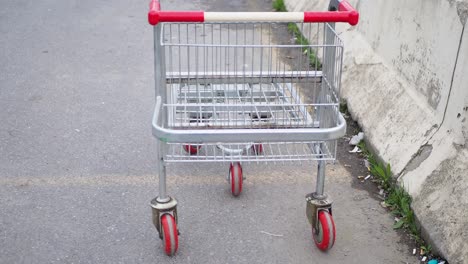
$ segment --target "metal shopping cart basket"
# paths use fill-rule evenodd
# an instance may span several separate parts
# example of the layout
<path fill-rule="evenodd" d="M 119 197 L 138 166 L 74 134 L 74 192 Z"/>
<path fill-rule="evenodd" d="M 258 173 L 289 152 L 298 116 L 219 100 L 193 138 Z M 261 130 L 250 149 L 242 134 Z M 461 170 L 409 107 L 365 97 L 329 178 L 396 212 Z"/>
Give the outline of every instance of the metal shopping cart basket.
<path fill-rule="evenodd" d="M 336 155 L 336 140 L 345 134 L 346 123 L 339 111 L 339 98 L 341 71 L 343 56 L 343 44 L 334 29 L 336 22 L 346 22 L 352 25 L 357 25 L 359 15 L 346 0 L 332 0 L 328 12 L 210 12 L 188 11 L 162 11 L 158 1 L 151 0 L 148 18 L 150 24 L 154 26 L 154 47 L 156 104 L 152 121 L 153 133 L 158 141 L 159 195 L 151 201 L 154 224 L 163 242 L 166 254 L 174 255 L 178 247 L 177 201 L 166 194 L 166 165 L 173 163 L 196 162 L 214 162 L 225 163 L 229 166 L 228 181 L 233 196 L 239 196 L 243 188 L 243 176 L 242 164 L 248 162 L 297 161 L 318 161 L 316 191 L 306 195 L 306 215 L 312 226 L 314 240 L 319 249 L 326 251 L 333 246 L 335 238 L 335 228 L 332 216 L 332 201 L 324 192 L 325 162 L 334 160 Z M 305 37 L 295 33 L 296 39 L 280 44 L 275 42 L 275 32 L 288 27 L 300 29 Z M 285 62 L 287 56 L 294 59 Z"/>

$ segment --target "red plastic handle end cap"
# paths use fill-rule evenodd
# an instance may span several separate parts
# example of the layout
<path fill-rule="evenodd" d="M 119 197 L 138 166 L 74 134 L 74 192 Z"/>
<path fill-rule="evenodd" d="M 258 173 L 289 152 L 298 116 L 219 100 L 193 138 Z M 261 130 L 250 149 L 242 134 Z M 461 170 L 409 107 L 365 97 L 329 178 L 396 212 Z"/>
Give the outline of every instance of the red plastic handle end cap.
<path fill-rule="evenodd" d="M 153 26 L 158 24 L 159 22 L 159 12 L 157 11 L 149 11 L 148 16 L 148 20 L 149 24 L 153 25 Z"/>
<path fill-rule="evenodd" d="M 149 24 L 154 25 L 158 24 L 159 20 L 160 3 L 156 0 L 151 0 L 149 5 L 148 20 Z"/>
<path fill-rule="evenodd" d="M 349 17 L 349 24 L 353 26 L 357 25 L 359 21 L 359 13 L 356 11 L 354 10 L 350 12 Z"/>

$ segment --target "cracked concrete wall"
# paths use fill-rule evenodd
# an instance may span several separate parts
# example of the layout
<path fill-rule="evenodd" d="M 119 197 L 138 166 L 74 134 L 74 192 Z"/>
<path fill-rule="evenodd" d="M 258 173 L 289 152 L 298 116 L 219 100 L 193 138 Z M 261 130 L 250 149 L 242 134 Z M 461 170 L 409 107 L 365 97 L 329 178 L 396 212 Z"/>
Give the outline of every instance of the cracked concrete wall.
<path fill-rule="evenodd" d="M 360 124 L 366 134 L 367 141 L 381 158 L 392 165 L 392 170 L 414 199 L 413 207 L 427 238 L 432 241 L 435 249 L 452 263 L 468 263 L 468 164 L 468 128 L 467 124 L 468 106 L 468 33 L 464 32 L 468 15 L 468 0 L 349 0 L 358 9 L 361 17 L 358 27 L 337 24 L 337 29 L 345 44 L 345 55 L 342 79 L 342 95 L 348 102 L 350 112 Z M 326 10 L 329 0 L 285 0 L 286 5 L 289 11 Z"/>
<path fill-rule="evenodd" d="M 428 143 L 433 149 L 430 155 L 419 165 L 417 170 L 404 172 L 400 177 L 405 184 L 421 186 L 414 200 L 413 205 L 416 214 L 425 231 L 425 235 L 435 242 L 439 241 L 442 243 L 435 243 L 436 249 L 441 253 L 450 257 L 452 263 L 468 263 L 468 183 L 467 179 L 468 173 L 468 128 L 467 124 L 468 106 L 468 34 L 463 33 L 454 76 L 444 120 L 439 129 Z"/>

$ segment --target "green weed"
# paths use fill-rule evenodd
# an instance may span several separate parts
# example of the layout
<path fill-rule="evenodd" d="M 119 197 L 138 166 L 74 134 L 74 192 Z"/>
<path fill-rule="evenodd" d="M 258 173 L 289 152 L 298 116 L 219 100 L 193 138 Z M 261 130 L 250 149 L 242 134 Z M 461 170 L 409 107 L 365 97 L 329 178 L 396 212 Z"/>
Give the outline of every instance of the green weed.
<path fill-rule="evenodd" d="M 339 108 L 340 106 L 340 112 L 346 115 L 350 115 L 349 114 L 348 108 L 346 100 L 342 99 L 341 100 Z"/>
<path fill-rule="evenodd" d="M 301 51 L 308 56 L 310 65 L 315 68 L 317 69 L 321 69 L 322 65 L 314 50 L 310 47 L 310 44 L 308 40 L 302 33 L 298 27 L 296 23 L 288 23 L 287 27 L 288 31 L 292 33 L 295 39 L 295 43 L 299 45 L 304 46 Z M 274 0 L 273 3 L 273 8 L 278 12 L 287 12 L 287 10 L 283 0 Z"/>
<path fill-rule="evenodd" d="M 378 162 L 375 164 L 376 163 L 372 164 L 371 162 L 370 170 L 371 174 L 376 177 L 381 181 L 382 188 L 387 191 L 389 191 L 392 187 L 392 177 L 390 165 L 388 163 L 386 167 L 383 163 Z"/>
<path fill-rule="evenodd" d="M 303 53 L 307 55 L 309 59 L 309 62 L 311 66 L 316 68 L 317 69 L 321 69 L 322 65 L 314 50 L 310 46 L 310 44 L 308 40 L 301 32 L 296 23 L 288 23 L 288 31 L 290 31 L 293 35 L 295 39 L 295 43 L 299 45 L 304 46 L 302 49 Z"/>
<path fill-rule="evenodd" d="M 390 164 L 385 165 L 384 163 L 378 161 L 367 147 L 364 141 L 362 141 L 357 145 L 362 151 L 362 155 L 369 161 L 371 174 L 378 180 L 380 184 L 387 194 L 385 201 L 391 211 L 399 220 L 394 223 L 393 228 L 397 229 L 404 228 L 408 230 L 410 234 L 418 243 L 423 244 L 424 242 L 421 238 L 419 229 L 416 223 L 414 212 L 411 208 L 412 199 L 403 186 L 399 185 L 392 177 L 391 168 Z M 429 250 L 425 250 L 430 253 L 430 246 L 428 246 Z"/>
<path fill-rule="evenodd" d="M 275 11 L 280 12 L 287 12 L 287 10 L 283 0 L 274 0 L 273 3 L 273 7 Z"/>

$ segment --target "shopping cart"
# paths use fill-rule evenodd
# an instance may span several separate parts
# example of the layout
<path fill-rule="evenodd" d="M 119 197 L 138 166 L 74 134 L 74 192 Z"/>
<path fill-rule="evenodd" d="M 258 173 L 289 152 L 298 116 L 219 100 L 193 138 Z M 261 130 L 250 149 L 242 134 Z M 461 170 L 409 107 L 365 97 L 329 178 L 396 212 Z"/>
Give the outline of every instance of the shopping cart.
<path fill-rule="evenodd" d="M 325 163 L 336 159 L 336 140 L 345 134 L 346 123 L 339 111 L 339 97 L 343 49 L 343 43 L 334 30 L 335 22 L 347 22 L 352 25 L 357 25 L 359 15 L 346 0 L 332 0 L 328 12 L 209 12 L 187 11 L 161 11 L 159 1 L 151 0 L 148 20 L 154 27 L 155 85 L 156 103 L 152 123 L 154 135 L 158 140 L 159 195 L 151 201 L 154 224 L 163 242 L 166 254 L 174 255 L 178 247 L 177 201 L 166 194 L 166 165 L 193 162 L 214 162 L 229 164 L 228 182 L 233 196 L 238 196 L 242 193 L 244 176 L 242 168 L 243 163 L 318 161 L 316 191 L 306 196 L 306 215 L 312 226 L 313 237 L 318 248 L 325 251 L 333 246 L 335 239 L 335 228 L 332 216 L 332 200 L 324 193 Z M 296 31 L 295 39 L 282 42 L 275 32 L 289 28 Z M 299 28 L 304 36 L 297 34 Z"/>

